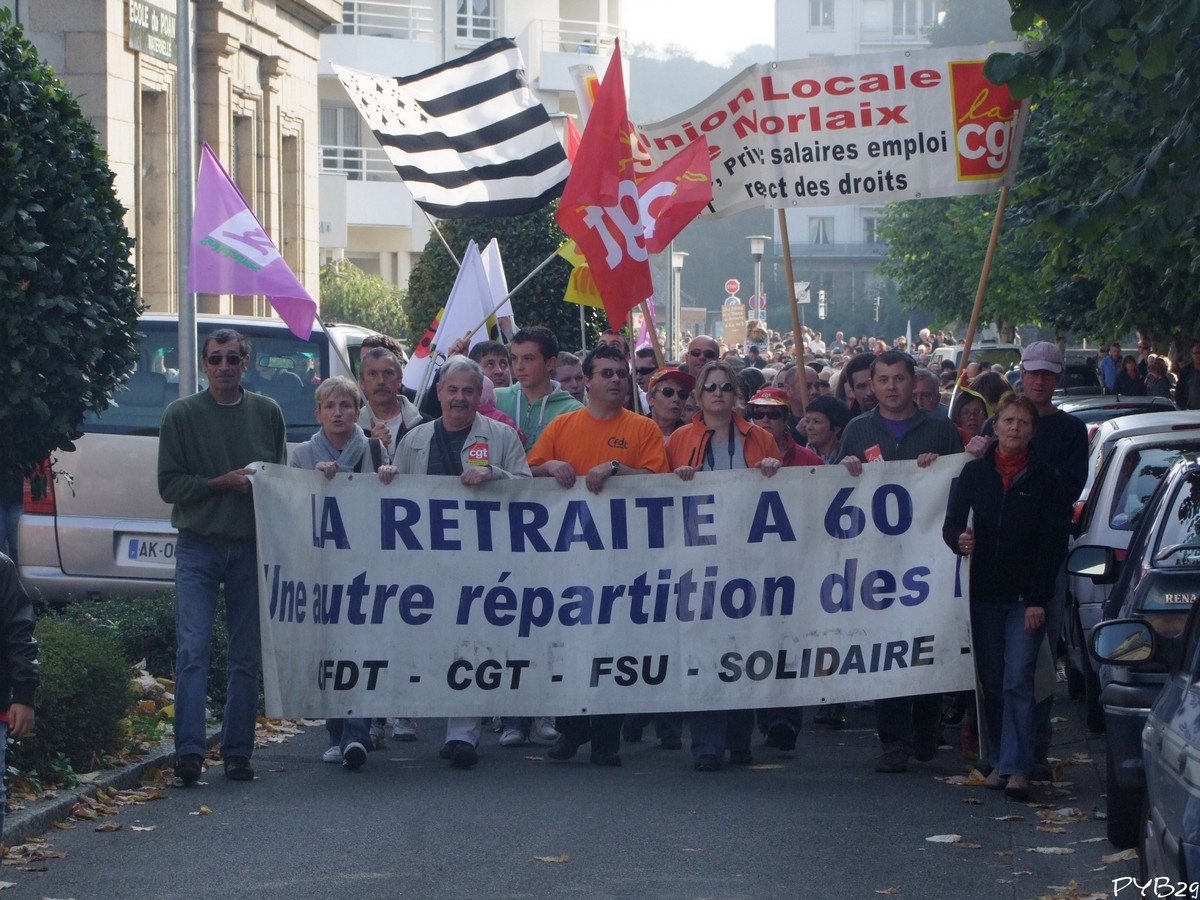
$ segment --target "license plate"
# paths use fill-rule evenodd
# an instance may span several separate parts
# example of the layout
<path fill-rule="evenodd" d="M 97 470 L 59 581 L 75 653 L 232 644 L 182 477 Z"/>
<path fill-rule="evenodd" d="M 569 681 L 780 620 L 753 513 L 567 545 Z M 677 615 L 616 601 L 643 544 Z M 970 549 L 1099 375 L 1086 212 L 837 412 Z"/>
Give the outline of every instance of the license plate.
<path fill-rule="evenodd" d="M 122 536 L 118 544 L 116 564 L 122 566 L 173 570 L 175 563 L 176 536 L 131 534 Z"/>

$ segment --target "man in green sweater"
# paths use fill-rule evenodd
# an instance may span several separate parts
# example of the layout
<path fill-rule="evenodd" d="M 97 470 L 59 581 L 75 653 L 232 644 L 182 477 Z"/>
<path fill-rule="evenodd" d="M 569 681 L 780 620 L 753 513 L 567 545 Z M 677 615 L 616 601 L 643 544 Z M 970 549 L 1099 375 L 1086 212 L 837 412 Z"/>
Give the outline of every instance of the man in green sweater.
<path fill-rule="evenodd" d="M 241 384 L 251 352 L 250 342 L 232 328 L 214 331 L 203 344 L 202 367 L 210 385 L 205 391 L 172 402 L 165 411 L 161 427 L 158 464 L 159 496 L 173 507 L 171 522 L 179 533 L 176 549 L 176 628 L 177 648 L 174 733 L 177 777 L 188 786 L 201 777 L 205 742 L 205 704 L 213 628 L 219 587 L 224 586 L 228 640 L 228 689 L 220 747 L 227 779 L 253 781 L 251 759 L 258 702 L 258 673 L 261 659 L 254 513 L 249 464 L 258 460 L 286 464 L 287 448 L 284 420 L 279 406 L 272 399 L 245 390 Z"/>

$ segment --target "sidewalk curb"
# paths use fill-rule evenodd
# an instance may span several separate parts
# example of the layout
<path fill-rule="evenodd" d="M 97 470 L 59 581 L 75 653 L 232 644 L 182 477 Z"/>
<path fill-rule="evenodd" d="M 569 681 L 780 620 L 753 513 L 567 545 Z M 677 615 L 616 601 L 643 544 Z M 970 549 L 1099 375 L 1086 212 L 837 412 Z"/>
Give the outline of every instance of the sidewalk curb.
<path fill-rule="evenodd" d="M 100 788 L 129 789 L 139 786 L 145 774 L 151 769 L 174 764 L 175 752 L 172 739 L 168 738 L 136 762 L 124 766 L 101 770 L 93 781 L 56 791 L 56 796 L 31 802 L 26 807 L 4 816 L 3 846 L 11 847 L 22 843 L 51 829 L 54 823 L 69 818 L 71 810 L 82 797 L 95 797 Z M 220 741 L 221 728 L 215 728 L 206 733 L 206 744 L 210 748 Z"/>

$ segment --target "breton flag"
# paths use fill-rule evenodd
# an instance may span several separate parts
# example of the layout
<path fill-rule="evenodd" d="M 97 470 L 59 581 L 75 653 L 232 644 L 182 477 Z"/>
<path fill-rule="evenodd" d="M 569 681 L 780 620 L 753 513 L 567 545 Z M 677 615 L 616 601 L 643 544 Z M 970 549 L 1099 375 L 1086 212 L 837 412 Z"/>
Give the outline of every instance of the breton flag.
<path fill-rule="evenodd" d="M 305 341 L 310 337 L 316 316 L 316 303 L 300 283 L 206 142 L 203 147 L 197 182 L 188 269 L 188 292 L 244 295 L 265 295 L 292 332 Z"/>
<path fill-rule="evenodd" d="M 378 76 L 334 65 L 342 83 L 420 207 L 432 216 L 448 219 L 521 215 L 538 209 L 560 195 L 569 170 L 566 155 L 547 113 L 528 88 L 521 54 L 512 39 L 498 37 L 462 57 L 405 78 Z"/>

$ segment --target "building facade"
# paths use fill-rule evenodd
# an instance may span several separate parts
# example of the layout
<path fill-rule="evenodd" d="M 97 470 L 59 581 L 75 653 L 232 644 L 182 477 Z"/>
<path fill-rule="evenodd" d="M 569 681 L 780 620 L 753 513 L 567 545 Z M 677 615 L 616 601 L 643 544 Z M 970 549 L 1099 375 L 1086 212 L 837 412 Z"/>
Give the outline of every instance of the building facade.
<path fill-rule="evenodd" d="M 201 143 L 208 142 L 298 277 L 314 297 L 319 291 L 319 121 L 317 95 L 317 64 L 321 31 L 342 19 L 340 0 L 198 0 L 192 4 L 192 35 L 182 34 L 174 5 L 162 0 L 0 0 L 75 96 L 106 147 L 118 196 L 127 208 L 126 225 L 136 241 L 134 255 L 142 301 L 153 311 L 176 311 L 179 305 L 180 222 L 190 222 L 191 209 L 181 209 L 178 188 L 180 118 L 176 52 L 191 43 L 195 144 L 192 158 L 198 167 Z M 196 304 L 200 313 L 266 315 L 271 311 L 265 298 L 200 295 Z"/>
<path fill-rule="evenodd" d="M 588 63 L 602 76 L 612 55 L 615 38 L 623 38 L 619 0 L 344 0 L 341 20 L 322 35 L 319 77 L 321 186 L 320 249 L 322 262 L 343 258 L 402 287 L 431 234 L 431 228 L 343 89 L 330 64 L 337 64 L 379 75 L 407 76 L 460 56 L 499 36 L 513 37 L 522 52 L 530 88 L 565 130 L 565 117 L 579 111 L 569 67 Z M 462 248 L 451 248 L 457 256 Z"/>

